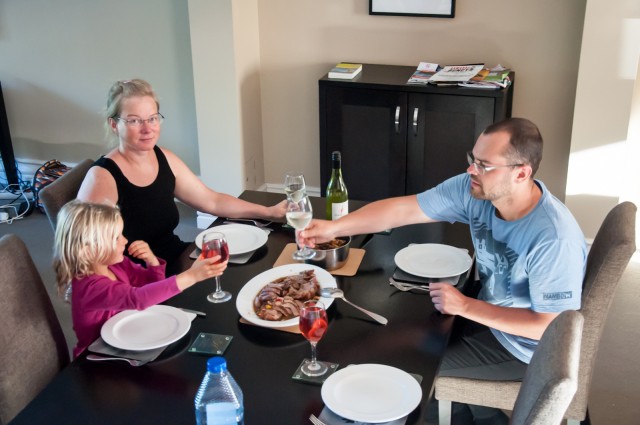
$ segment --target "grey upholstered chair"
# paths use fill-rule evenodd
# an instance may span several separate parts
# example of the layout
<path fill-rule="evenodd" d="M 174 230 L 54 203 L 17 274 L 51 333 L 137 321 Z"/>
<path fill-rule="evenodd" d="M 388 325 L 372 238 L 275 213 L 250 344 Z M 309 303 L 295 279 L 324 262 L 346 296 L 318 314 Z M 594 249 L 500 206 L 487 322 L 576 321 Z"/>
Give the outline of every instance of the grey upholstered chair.
<path fill-rule="evenodd" d="M 510 422 L 511 425 L 558 425 L 562 422 L 564 415 L 576 392 L 578 384 L 578 372 L 580 353 L 580 346 L 584 321 L 581 313 L 569 310 L 562 313 L 553 320 L 545 331 L 527 369 L 514 406 Z"/>
<path fill-rule="evenodd" d="M 43 282 L 24 243 L 16 236 L 10 234 L 0 238 L 0 324 L 0 425 L 6 424 L 27 405 L 56 374 L 69 363 L 69 354 L 64 335 Z"/>
<path fill-rule="evenodd" d="M 623 202 L 612 209 L 605 218 L 596 236 L 589 252 L 581 302 L 581 311 L 584 317 L 584 323 L 580 357 L 580 367 L 577 392 L 565 415 L 570 425 L 576 424 L 586 419 L 588 398 L 594 365 L 602 332 L 611 302 L 620 279 L 635 249 L 635 228 L 636 206 L 629 202 Z M 435 384 L 435 397 L 439 401 L 440 425 L 450 424 L 451 401 L 469 404 L 512 410 L 521 385 L 521 382 L 497 381 L 485 381 L 473 379 L 446 377 L 437 377 Z"/>
<path fill-rule="evenodd" d="M 86 174 L 93 164 L 94 161 L 90 159 L 85 159 L 52 183 L 42 189 L 39 194 L 41 200 L 50 223 L 55 231 L 57 219 L 57 215 L 60 209 L 68 202 L 75 199 Z"/>

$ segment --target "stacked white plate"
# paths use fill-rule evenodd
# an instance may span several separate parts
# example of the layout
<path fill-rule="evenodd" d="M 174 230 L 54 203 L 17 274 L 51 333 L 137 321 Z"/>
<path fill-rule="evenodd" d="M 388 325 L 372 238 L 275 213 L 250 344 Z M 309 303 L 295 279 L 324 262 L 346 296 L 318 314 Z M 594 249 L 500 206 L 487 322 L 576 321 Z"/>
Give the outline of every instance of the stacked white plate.
<path fill-rule="evenodd" d="M 397 252 L 394 258 L 396 265 L 402 270 L 412 275 L 429 278 L 442 278 L 456 276 L 466 272 L 472 266 L 472 260 L 466 250 L 451 246 L 439 244 L 414 244 L 406 247 Z"/>
<path fill-rule="evenodd" d="M 101 335 L 104 341 L 111 346 L 121 349 L 138 351 L 149 350 L 169 345 L 182 337 L 189 331 L 191 324 L 191 319 L 186 313 L 179 309 L 164 305 L 155 305 L 141 311 L 135 310 L 126 310 L 115 315 L 105 322 L 101 329 Z"/>

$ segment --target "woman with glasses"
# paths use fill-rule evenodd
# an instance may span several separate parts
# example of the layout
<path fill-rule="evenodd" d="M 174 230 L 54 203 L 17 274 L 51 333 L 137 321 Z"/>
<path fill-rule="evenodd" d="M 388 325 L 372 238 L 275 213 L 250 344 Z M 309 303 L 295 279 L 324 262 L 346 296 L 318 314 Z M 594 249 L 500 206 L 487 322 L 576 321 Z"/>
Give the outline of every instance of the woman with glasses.
<path fill-rule="evenodd" d="M 151 85 L 143 80 L 135 79 L 116 82 L 109 91 L 106 108 L 106 127 L 108 135 L 117 137 L 118 146 L 97 160 L 87 174 L 78 193 L 78 198 L 82 201 L 113 204 L 120 207 L 124 223 L 123 235 L 130 241 L 141 240 L 146 241 L 157 256 L 167 261 L 167 272 L 173 272 L 177 260 L 189 244 L 180 240 L 174 231 L 179 222 L 179 214 L 174 197 L 195 209 L 218 216 L 241 218 L 279 219 L 285 216 L 286 201 L 270 207 L 254 204 L 210 189 L 172 152 L 157 145 L 163 120 L 158 99 Z"/>

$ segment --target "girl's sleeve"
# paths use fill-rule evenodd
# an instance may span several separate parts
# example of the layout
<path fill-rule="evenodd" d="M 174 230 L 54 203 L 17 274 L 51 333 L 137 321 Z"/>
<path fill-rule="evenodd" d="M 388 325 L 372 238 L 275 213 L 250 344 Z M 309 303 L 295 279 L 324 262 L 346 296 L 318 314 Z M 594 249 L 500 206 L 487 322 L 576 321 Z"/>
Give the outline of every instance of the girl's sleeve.
<path fill-rule="evenodd" d="M 165 278 L 166 261 L 160 258 L 158 258 L 160 264 L 157 266 L 147 266 L 146 268 L 130 260 L 129 258 L 125 257 L 121 265 L 122 269 L 130 276 L 130 285 L 136 287 L 141 287 L 151 282 L 155 282 Z"/>
<path fill-rule="evenodd" d="M 77 291 L 74 289 L 73 296 L 79 295 L 83 297 L 82 303 L 85 308 L 95 310 L 119 310 L 132 309 L 141 310 L 164 301 L 179 293 L 175 276 L 149 283 L 143 286 L 137 287 L 131 285 L 127 282 L 121 280 L 113 281 L 105 276 L 100 276 L 89 279 L 84 279 L 83 288 Z"/>

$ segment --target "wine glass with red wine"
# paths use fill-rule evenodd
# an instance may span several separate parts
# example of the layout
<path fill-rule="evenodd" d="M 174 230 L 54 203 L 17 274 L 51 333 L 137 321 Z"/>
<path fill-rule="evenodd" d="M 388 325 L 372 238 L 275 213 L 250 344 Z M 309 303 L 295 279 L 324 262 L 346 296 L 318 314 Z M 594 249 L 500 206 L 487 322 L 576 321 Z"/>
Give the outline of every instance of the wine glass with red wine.
<path fill-rule="evenodd" d="M 228 260 L 229 256 L 229 248 L 224 234 L 219 232 L 210 232 L 203 235 L 202 250 L 202 254 L 204 258 L 211 258 L 219 255 L 220 259 L 216 264 Z M 216 290 L 207 296 L 207 301 L 214 303 L 220 303 L 228 301 L 233 297 L 229 292 L 221 290 L 220 280 L 220 276 L 215 276 Z"/>
<path fill-rule="evenodd" d="M 300 311 L 299 320 L 299 326 L 301 331 L 304 336 L 310 343 L 312 356 L 311 361 L 304 364 L 300 369 L 305 375 L 314 377 L 323 375 L 327 372 L 328 368 L 324 363 L 317 361 L 316 354 L 316 344 L 323 336 L 328 327 L 328 322 L 327 315 L 323 303 L 317 300 L 310 300 L 305 302 Z"/>

